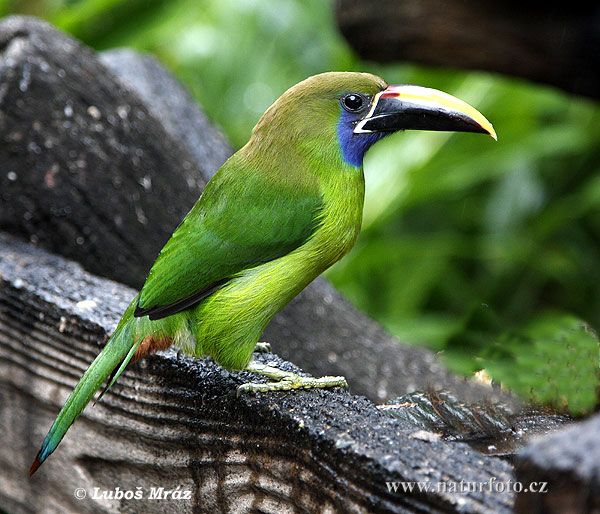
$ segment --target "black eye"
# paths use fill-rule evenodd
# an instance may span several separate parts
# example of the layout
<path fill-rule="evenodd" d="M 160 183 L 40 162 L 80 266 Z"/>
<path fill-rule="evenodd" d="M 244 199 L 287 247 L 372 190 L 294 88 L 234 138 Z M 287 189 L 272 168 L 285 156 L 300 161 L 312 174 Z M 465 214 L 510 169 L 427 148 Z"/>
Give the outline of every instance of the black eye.
<path fill-rule="evenodd" d="M 345 109 L 349 111 L 354 112 L 359 111 L 363 106 L 365 102 L 364 98 L 360 95 L 352 93 L 345 95 L 342 99 L 342 104 Z"/>

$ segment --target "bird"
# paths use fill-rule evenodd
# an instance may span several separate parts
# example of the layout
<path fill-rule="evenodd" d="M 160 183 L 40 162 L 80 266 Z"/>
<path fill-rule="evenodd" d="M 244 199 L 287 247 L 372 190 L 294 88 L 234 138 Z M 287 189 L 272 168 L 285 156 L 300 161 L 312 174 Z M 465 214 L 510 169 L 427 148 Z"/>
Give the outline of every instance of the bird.
<path fill-rule="evenodd" d="M 376 142 L 395 132 L 407 130 L 434 130 L 481 133 L 497 138 L 493 126 L 479 111 L 455 97 L 435 89 L 410 85 L 389 85 L 379 76 L 357 72 L 328 72 L 309 77 L 286 91 L 268 108 L 256 124 L 246 145 L 232 155 L 209 181 L 198 200 L 173 233 L 151 267 L 142 288 L 129 305 L 107 343 L 83 375 L 58 414 L 30 468 L 30 476 L 53 453 L 74 421 L 104 384 L 100 397 L 113 385 L 131 361 L 139 360 L 157 351 L 173 347 L 196 358 L 208 357 L 227 370 L 244 370 L 268 377 L 269 381 L 239 385 L 239 394 L 330 387 L 348 387 L 344 377 L 305 377 L 258 362 L 252 358 L 261 335 L 270 320 L 316 277 L 344 256 L 353 247 L 361 227 L 365 188 L 363 168 L 364 155 Z"/>

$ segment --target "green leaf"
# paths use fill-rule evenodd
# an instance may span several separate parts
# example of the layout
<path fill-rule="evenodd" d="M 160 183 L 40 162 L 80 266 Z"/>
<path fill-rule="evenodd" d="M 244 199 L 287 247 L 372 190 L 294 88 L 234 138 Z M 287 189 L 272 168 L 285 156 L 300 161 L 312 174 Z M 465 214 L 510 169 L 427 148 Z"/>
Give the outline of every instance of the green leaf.
<path fill-rule="evenodd" d="M 480 355 L 477 364 L 481 369 L 485 369 L 492 378 L 527 400 L 538 404 L 547 405 L 579 415 L 590 412 L 598 405 L 600 388 L 600 343 L 594 331 L 584 322 L 572 315 L 554 312 L 543 314 L 519 329 L 506 331 L 497 336 L 491 335 L 489 318 L 485 320 L 476 315 L 469 324 L 469 329 L 453 339 L 452 344 L 445 355 L 450 365 L 465 361 L 463 351 L 474 350 Z M 475 371 L 473 366 L 469 371 Z"/>

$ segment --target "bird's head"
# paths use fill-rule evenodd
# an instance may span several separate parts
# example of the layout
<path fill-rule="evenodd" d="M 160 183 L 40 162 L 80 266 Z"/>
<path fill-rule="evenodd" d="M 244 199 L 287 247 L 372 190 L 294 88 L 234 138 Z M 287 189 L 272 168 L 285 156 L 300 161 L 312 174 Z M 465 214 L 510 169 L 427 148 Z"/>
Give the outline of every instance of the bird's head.
<path fill-rule="evenodd" d="M 382 78 L 367 73 L 345 72 L 329 72 L 310 77 L 289 89 L 267 110 L 253 131 L 253 140 L 260 141 L 267 147 L 272 147 L 274 137 L 292 143 L 304 153 L 315 154 L 318 159 L 330 156 L 356 167 L 362 166 L 365 153 L 376 142 L 387 135 L 400 130 L 430 130 L 485 133 L 496 139 L 496 134 L 490 122 L 477 110 L 461 100 L 439 90 L 409 85 L 388 85 Z"/>

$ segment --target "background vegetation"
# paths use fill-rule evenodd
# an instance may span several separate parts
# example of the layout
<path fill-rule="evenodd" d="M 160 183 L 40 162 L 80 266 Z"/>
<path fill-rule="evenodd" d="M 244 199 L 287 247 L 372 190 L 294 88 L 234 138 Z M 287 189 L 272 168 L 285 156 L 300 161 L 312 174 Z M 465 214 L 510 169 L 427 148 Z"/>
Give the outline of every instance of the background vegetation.
<path fill-rule="evenodd" d="M 260 114 L 284 89 L 311 74 L 329 70 L 362 70 L 377 73 L 393 83 L 415 83 L 445 90 L 477 106 L 495 124 L 500 142 L 464 134 L 400 133 L 379 143 L 366 158 L 367 195 L 363 232 L 353 253 L 328 273 L 330 280 L 355 304 L 381 322 L 402 340 L 438 350 L 454 370 L 469 374 L 484 367 L 491 376 L 526 397 L 580 414 L 593 409 L 599 399 L 598 341 L 592 329 L 600 329 L 600 109 L 591 102 L 555 90 L 489 74 L 432 69 L 403 64 L 383 67 L 357 60 L 336 30 L 329 2 L 317 0 L 0 0 L 0 13 L 21 12 L 40 15 L 99 50 L 124 45 L 153 53 L 183 81 L 236 148 L 244 143 Z"/>

